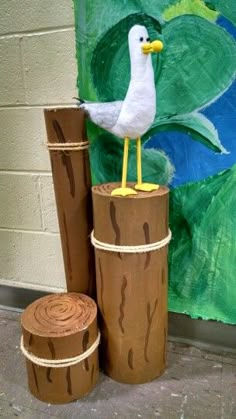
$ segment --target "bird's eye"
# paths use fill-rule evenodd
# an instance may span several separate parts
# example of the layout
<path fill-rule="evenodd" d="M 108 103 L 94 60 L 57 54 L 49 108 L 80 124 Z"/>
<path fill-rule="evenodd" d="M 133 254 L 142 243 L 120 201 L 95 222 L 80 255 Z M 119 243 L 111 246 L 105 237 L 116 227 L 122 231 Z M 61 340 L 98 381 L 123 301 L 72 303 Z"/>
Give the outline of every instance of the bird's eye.
<path fill-rule="evenodd" d="M 140 37 L 139 41 L 140 39 L 140 42 L 143 42 L 144 38 L 142 37 Z"/>
<path fill-rule="evenodd" d="M 145 40 L 148 42 L 150 42 L 150 38 L 149 37 Z"/>

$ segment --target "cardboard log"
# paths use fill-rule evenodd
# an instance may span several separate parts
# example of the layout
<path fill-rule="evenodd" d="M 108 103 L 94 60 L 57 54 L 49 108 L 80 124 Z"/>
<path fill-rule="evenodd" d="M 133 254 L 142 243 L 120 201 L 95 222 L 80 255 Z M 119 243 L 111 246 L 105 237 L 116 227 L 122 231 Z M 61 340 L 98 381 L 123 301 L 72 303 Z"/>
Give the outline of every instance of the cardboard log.
<path fill-rule="evenodd" d="M 103 366 L 106 373 L 115 380 L 126 383 L 142 383 L 147 382 L 162 374 L 166 365 L 167 333 L 167 288 L 168 284 L 167 261 L 167 245 L 158 250 L 146 253 L 120 253 L 95 249 L 96 265 L 97 299 L 101 320 Z M 111 197 L 111 191 L 118 185 L 114 184 L 106 184 L 92 187 L 94 218 L 94 237 L 102 242 L 123 246 L 143 245 L 159 241 L 168 236 L 168 188 L 162 186 L 156 191 L 149 193 L 140 192 L 136 195 L 125 197 Z"/>
<path fill-rule="evenodd" d="M 49 360 L 66 359 L 74 357 L 85 352 L 96 340 L 98 336 L 97 321 L 97 308 L 95 302 L 89 297 L 81 294 L 71 293 L 66 294 L 56 294 L 47 296 L 39 299 L 27 307 L 22 315 L 21 320 L 23 339 L 23 346 L 27 352 L 39 358 Z M 80 398 L 90 392 L 96 383 L 98 378 L 99 371 L 98 360 L 98 349 L 95 349 L 93 353 L 84 360 L 74 365 L 61 368 L 50 367 L 48 368 L 38 365 L 30 360 L 26 357 L 28 380 L 29 389 L 34 396 L 43 401 L 49 403 L 66 403 Z"/>
<path fill-rule="evenodd" d="M 95 294 L 95 276 L 94 255 L 89 236 L 91 232 L 93 223 L 92 216 L 91 181 L 88 149 L 78 150 L 50 150 L 51 164 L 57 208 L 65 270 L 67 287 L 68 291 L 80 292 L 92 296 Z M 83 111 L 75 108 L 65 108 L 63 109 L 48 109 L 44 111 L 48 141 L 48 143 L 63 145 L 68 143 L 87 142 L 85 122 L 85 116 Z"/>

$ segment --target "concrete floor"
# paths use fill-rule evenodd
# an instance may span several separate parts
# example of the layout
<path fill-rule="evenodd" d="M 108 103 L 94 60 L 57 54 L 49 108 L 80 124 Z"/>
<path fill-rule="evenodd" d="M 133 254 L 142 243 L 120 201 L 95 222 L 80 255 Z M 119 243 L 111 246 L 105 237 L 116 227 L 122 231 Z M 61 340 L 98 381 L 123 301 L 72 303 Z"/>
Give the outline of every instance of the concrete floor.
<path fill-rule="evenodd" d="M 80 401 L 65 405 L 48 405 L 37 400 L 28 392 L 25 366 L 23 357 L 19 349 L 20 330 L 19 319 L 19 314 L 11 311 L 0 310 L 0 417 L 11 418 L 37 419 L 64 418 L 104 419 L 121 418 L 139 418 L 190 419 L 194 418 L 201 419 L 227 419 L 236 418 L 236 356 L 223 353 L 216 354 L 181 344 L 169 343 L 168 364 L 168 369 L 162 377 L 150 383 L 142 385 L 126 385 L 117 383 L 102 374 L 98 384 L 91 394 Z"/>

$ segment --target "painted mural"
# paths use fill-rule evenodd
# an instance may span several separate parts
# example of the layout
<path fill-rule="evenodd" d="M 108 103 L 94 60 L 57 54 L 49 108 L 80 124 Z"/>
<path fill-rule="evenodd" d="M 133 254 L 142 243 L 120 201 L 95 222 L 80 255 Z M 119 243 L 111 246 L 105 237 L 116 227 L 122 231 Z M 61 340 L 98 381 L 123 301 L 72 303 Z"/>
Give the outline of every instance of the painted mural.
<path fill-rule="evenodd" d="M 152 39 L 162 39 L 165 50 L 152 59 L 156 77 L 157 111 L 153 126 L 143 139 L 143 161 L 144 180 L 162 183 L 170 182 L 171 191 L 170 210 L 170 221 L 173 234 L 169 255 L 169 310 L 187 314 L 195 318 L 213 319 L 236 325 L 236 131 L 236 5 L 235 0 L 116 0 L 75 0 L 76 38 L 79 73 L 78 84 L 80 97 L 85 100 L 104 101 L 120 100 L 124 98 L 130 78 L 127 32 L 135 23 L 145 24 Z M 93 182 L 119 181 L 121 173 L 123 142 L 89 123 L 89 135 L 92 140 L 91 155 Z M 130 154 L 129 179 L 135 178 L 135 147 Z"/>

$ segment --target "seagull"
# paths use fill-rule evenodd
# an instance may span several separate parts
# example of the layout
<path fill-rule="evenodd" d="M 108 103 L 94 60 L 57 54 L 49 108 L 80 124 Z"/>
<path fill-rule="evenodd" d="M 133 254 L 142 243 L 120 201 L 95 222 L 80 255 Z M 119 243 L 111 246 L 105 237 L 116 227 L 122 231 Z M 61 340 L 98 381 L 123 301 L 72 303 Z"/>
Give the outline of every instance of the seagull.
<path fill-rule="evenodd" d="M 114 189 L 111 193 L 112 196 L 125 196 L 137 194 L 137 191 L 145 191 L 150 192 L 158 189 L 159 185 L 148 183 L 142 183 L 142 174 L 141 138 L 149 129 L 154 122 L 156 111 L 156 93 L 153 66 L 152 67 L 151 53 L 155 53 L 160 52 L 163 48 L 163 43 L 159 40 L 155 40 L 151 42 L 146 27 L 139 25 L 134 25 L 130 30 L 128 36 L 128 43 L 129 47 L 131 76 L 129 86 L 125 97 L 123 101 L 104 102 L 100 103 L 94 102 L 86 102 L 79 99 L 79 107 L 84 109 L 90 120 L 100 127 L 117 136 L 124 139 L 124 146 L 122 176 L 121 186 Z M 127 187 L 127 178 L 128 160 L 129 144 L 130 140 L 136 140 L 137 152 L 137 183 L 134 188 Z"/>

